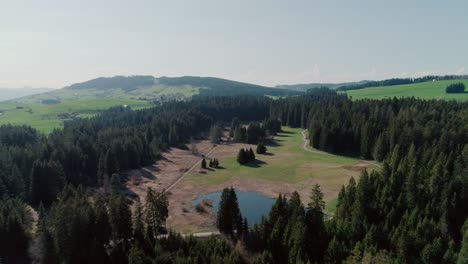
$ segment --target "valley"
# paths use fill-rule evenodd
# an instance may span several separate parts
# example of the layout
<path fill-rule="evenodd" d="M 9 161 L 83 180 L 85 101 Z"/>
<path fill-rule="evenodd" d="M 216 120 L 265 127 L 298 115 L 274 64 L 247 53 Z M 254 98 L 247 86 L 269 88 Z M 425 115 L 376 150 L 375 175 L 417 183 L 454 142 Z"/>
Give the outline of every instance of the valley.
<path fill-rule="evenodd" d="M 324 193 L 324 199 L 327 204 L 327 212 L 332 215 L 337 196 L 342 186 L 347 184 L 351 176 L 357 180 L 364 169 L 369 171 L 378 170 L 379 164 L 370 164 L 366 161 L 339 156 L 316 150 L 312 152 L 304 150 L 305 141 L 302 135 L 302 129 L 283 127 L 283 131 L 276 136 L 272 144 L 267 146 L 268 152 L 264 155 L 257 154 L 255 163 L 246 165 L 239 165 L 236 160 L 236 156 L 240 148 L 255 148 L 255 146 L 243 143 L 223 142 L 215 146 L 207 140 L 197 141 L 196 146 L 200 154 L 206 154 L 206 158 L 218 158 L 220 162 L 220 168 L 200 169 L 201 156 L 192 154 L 189 150 L 183 150 L 174 148 L 163 154 L 163 159 L 148 167 L 129 172 L 129 180 L 125 185 L 132 197 L 144 200 L 144 196 L 148 187 L 161 191 L 166 190 L 169 194 L 169 210 L 168 227 L 183 233 L 214 231 L 214 215 L 209 206 L 202 213 L 198 212 L 191 203 L 201 194 L 216 192 L 226 187 L 233 187 L 237 190 L 255 192 L 270 198 L 276 198 L 280 193 L 289 198 L 293 191 L 298 191 L 306 205 L 313 185 L 319 183 Z"/>

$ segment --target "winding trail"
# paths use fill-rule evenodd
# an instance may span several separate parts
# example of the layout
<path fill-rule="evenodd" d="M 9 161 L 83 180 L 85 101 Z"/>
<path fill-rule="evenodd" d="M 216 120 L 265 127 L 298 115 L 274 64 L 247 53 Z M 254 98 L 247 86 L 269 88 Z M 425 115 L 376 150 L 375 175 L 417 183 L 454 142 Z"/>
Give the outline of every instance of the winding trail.
<path fill-rule="evenodd" d="M 307 139 L 306 134 L 307 129 L 306 131 L 306 129 L 301 132 L 302 136 L 302 138 L 304 142 L 302 146 L 302 149 L 305 151 L 317 154 L 326 155 L 335 155 L 326 152 L 308 148 L 309 144 L 309 139 Z M 379 168 L 381 168 L 383 167 L 379 164 L 378 163 L 367 160 L 356 158 L 351 157 L 347 157 L 355 160 L 373 165 Z"/>

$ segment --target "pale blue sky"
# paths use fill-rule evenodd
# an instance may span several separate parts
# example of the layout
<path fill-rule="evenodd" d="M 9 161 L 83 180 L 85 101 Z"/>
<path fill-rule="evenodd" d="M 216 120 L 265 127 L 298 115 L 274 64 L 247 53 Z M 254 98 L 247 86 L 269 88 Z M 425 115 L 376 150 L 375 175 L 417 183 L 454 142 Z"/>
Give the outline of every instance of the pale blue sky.
<path fill-rule="evenodd" d="M 337 82 L 396 77 L 414 77 L 429 74 L 468 74 L 468 1 L 423 0 L 419 1 L 381 1 L 377 0 L 355 1 L 305 1 L 244 0 L 229 1 L 217 0 L 167 1 L 41 0 L 0 0 L 0 87 L 42 86 L 56 88 L 102 76 L 147 74 L 157 76 L 176 76 L 189 75 L 214 76 L 267 85 L 319 82 Z"/>

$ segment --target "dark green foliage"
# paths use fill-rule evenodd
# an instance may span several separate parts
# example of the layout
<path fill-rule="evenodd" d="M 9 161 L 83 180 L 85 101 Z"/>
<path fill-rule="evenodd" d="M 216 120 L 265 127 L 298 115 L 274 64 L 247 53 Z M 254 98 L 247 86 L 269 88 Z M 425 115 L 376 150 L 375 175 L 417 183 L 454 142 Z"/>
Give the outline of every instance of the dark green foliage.
<path fill-rule="evenodd" d="M 249 148 L 247 156 L 248 161 L 250 162 L 255 161 L 256 158 L 253 150 L 251 149 L 253 148 Z"/>
<path fill-rule="evenodd" d="M 462 241 L 460 250 L 458 254 L 457 261 L 456 263 L 459 264 L 464 263 L 468 263 L 468 219 L 466 219 L 464 225 L 462 229 L 463 239 Z"/>
<path fill-rule="evenodd" d="M 149 188 L 148 189 L 146 198 L 145 209 L 146 221 L 147 225 L 148 233 L 152 238 L 156 238 L 160 234 L 164 233 L 166 231 L 165 226 L 166 220 L 168 216 L 168 198 L 164 192 L 156 192 Z"/>
<path fill-rule="evenodd" d="M 464 84 L 460 82 L 461 83 L 456 83 L 448 85 L 446 88 L 446 93 L 464 93 L 465 91 L 465 86 Z"/>
<path fill-rule="evenodd" d="M 218 143 L 221 141 L 222 133 L 222 127 L 219 125 L 215 125 L 210 128 L 210 137 L 211 143 L 217 144 Z"/>
<path fill-rule="evenodd" d="M 201 163 L 201 167 L 202 169 L 206 169 L 207 167 L 206 161 L 205 158 L 203 158 Z M 210 162 L 210 168 L 211 166 L 211 162 L 212 164 L 211 158 L 209 162 Z"/>
<path fill-rule="evenodd" d="M 222 193 L 218 211 L 217 216 L 216 225 L 220 232 L 227 235 L 232 236 L 234 235 L 234 231 L 237 231 L 237 233 L 240 237 L 244 226 L 243 225 L 242 216 L 241 216 L 236 194 L 234 189 L 232 188 L 225 188 Z"/>
<path fill-rule="evenodd" d="M 0 199 L 0 262 L 8 264 L 11 263 L 29 263 L 27 251 L 29 243 L 31 226 L 30 219 L 31 218 L 30 213 L 25 204 L 19 199 L 13 199 L 5 197 L 1 198 Z"/>
<path fill-rule="evenodd" d="M 452 75 L 447 75 L 445 76 L 427 76 L 416 78 L 395 78 L 378 81 L 366 81 L 362 83 L 359 83 L 339 86 L 336 90 L 343 90 L 341 91 L 350 90 L 361 89 L 369 87 L 390 86 L 408 84 L 424 82 L 436 80 L 451 80 L 460 78 L 460 76 Z"/>
<path fill-rule="evenodd" d="M 112 196 L 107 198 L 99 193 L 94 197 L 94 203 L 89 200 L 89 194 L 81 188 L 66 187 L 59 197 L 58 201 L 52 205 L 48 214 L 41 205 L 39 212 L 39 220 L 36 238 L 30 252 L 35 262 L 51 264 L 59 263 L 171 263 L 200 261 L 204 263 L 218 263 L 222 261 L 229 263 L 241 263 L 240 257 L 228 243 L 214 239 L 201 240 L 190 237 L 186 238 L 171 232 L 167 237 L 156 238 L 152 232 L 163 228 L 167 215 L 167 199 L 164 194 L 148 190 L 149 198 L 143 211 L 141 204 L 137 204 L 133 218 L 133 222 L 129 217 L 130 210 L 127 205 L 126 198 L 122 196 Z M 24 232 L 15 231 L 15 240 L 9 239 L 4 241 L 3 225 L 0 225 L 0 240 L 2 246 L 0 253 L 3 263 L 26 263 L 27 250 L 30 222 L 23 222 Z M 19 204 L 14 204 L 15 208 L 9 208 L 9 213 L 25 209 Z M 27 235 L 21 245 L 15 242 L 22 238 L 19 234 Z M 0 221 L 3 217 L 3 202 L 0 202 Z M 30 217 L 23 215 L 23 221 Z M 12 218 L 21 215 L 11 214 Z M 145 237 L 144 233 L 153 234 Z M 8 249 L 8 253 L 1 250 Z"/>
<path fill-rule="evenodd" d="M 205 89 L 200 89 L 200 95 L 213 96 L 253 95 L 260 96 L 268 95 L 275 96 L 297 95 L 302 93 L 299 92 L 276 88 L 271 88 L 263 86 L 252 84 L 211 77 L 185 76 L 181 77 L 162 77 L 158 78 L 159 83 L 163 84 L 180 86 L 181 85 L 191 85 L 197 87 L 202 87 Z"/>
<path fill-rule="evenodd" d="M 210 167 L 217 168 L 219 167 L 219 160 L 216 158 L 212 158 L 214 159 L 210 159 Z"/>
<path fill-rule="evenodd" d="M 260 254 L 258 262 L 279 263 L 363 262 L 426 263 L 463 263 L 466 259 L 466 220 L 468 216 L 468 102 L 398 99 L 349 101 L 346 96 L 325 89 L 316 89 L 303 96 L 274 100 L 248 97 L 211 97 L 195 99 L 189 102 L 172 102 L 156 108 L 138 111 L 120 107 L 110 109 L 93 118 L 65 123 L 63 130 L 57 130 L 45 137 L 26 127 L 0 126 L 0 192 L 3 196 L 0 205 L 0 233 L 2 263 L 15 255 L 15 261 L 24 262 L 31 228 L 22 199 L 36 206 L 42 201 L 49 210 L 42 210 L 33 246 L 39 254 L 32 254 L 35 261 L 50 263 L 127 263 L 131 250 L 132 260 L 140 261 L 141 252 L 155 263 L 193 262 L 212 263 L 240 263 L 239 255 L 224 243 L 214 240 L 201 241 L 170 234 L 168 238 L 160 238 L 167 213 L 166 199 L 159 197 L 153 207 L 156 217 L 152 218 L 146 210 L 137 209 L 132 222 L 128 199 L 114 192 L 104 199 L 78 188 L 68 187 L 56 198 L 63 186 L 78 185 L 97 187 L 110 182 L 113 174 L 151 163 L 167 148 L 187 143 L 190 138 L 204 135 L 213 124 L 231 122 L 234 117 L 251 123 L 243 128 L 237 120 L 232 131 L 234 139 L 257 143 L 272 135 L 282 125 L 308 128 L 311 146 L 327 151 L 382 160 L 382 170 L 363 173 L 358 182 L 353 179 L 341 190 L 334 218 L 324 222 L 322 195 L 318 186 L 314 190 L 309 209 L 304 209 L 297 194 L 293 194 L 288 201 L 280 195 L 268 216 L 251 231 L 233 209 L 222 226 L 226 233 L 238 233 L 250 251 Z M 242 149 L 237 157 L 240 164 L 255 160 L 254 151 Z M 232 188 L 226 195 L 232 198 Z M 213 167 L 218 159 L 212 159 Z"/>
<path fill-rule="evenodd" d="M 322 263 L 328 244 L 328 240 L 323 219 L 323 215 L 321 207 L 315 208 L 310 208 L 306 211 L 303 206 L 298 192 L 294 192 L 288 202 L 284 196 L 280 195 L 273 206 L 268 217 L 263 219 L 261 223 L 255 226 L 249 233 L 245 242 L 249 250 L 261 253 L 255 263 Z M 311 203 L 320 205 L 324 202 L 317 193 L 313 193 L 311 196 L 319 199 Z M 319 187 L 315 188 L 321 193 Z"/>
<path fill-rule="evenodd" d="M 40 202 L 48 205 L 55 199 L 57 195 L 61 190 L 64 184 L 64 175 L 62 166 L 58 163 L 54 161 L 50 161 L 48 162 L 36 160 L 33 165 L 31 174 L 30 193 L 31 202 L 36 205 Z"/>
<path fill-rule="evenodd" d="M 237 162 L 242 165 L 255 161 L 255 155 L 251 147 L 247 150 L 248 149 L 243 149 L 243 148 L 239 150 L 237 158 Z"/>
<path fill-rule="evenodd" d="M 109 215 L 109 221 L 112 232 L 112 238 L 115 240 L 126 240 L 130 238 L 133 232 L 132 229 L 132 219 L 129 202 L 125 196 L 121 195 L 113 194 L 109 199 L 108 205 Z"/>
<path fill-rule="evenodd" d="M 260 143 L 257 145 L 256 152 L 258 154 L 265 154 L 267 150 L 266 146 L 262 143 Z"/>
<path fill-rule="evenodd" d="M 244 150 L 243 148 L 239 150 L 237 157 L 237 162 L 242 165 L 248 162 L 249 161 L 248 158 L 247 154 L 245 150 L 245 148 Z"/>

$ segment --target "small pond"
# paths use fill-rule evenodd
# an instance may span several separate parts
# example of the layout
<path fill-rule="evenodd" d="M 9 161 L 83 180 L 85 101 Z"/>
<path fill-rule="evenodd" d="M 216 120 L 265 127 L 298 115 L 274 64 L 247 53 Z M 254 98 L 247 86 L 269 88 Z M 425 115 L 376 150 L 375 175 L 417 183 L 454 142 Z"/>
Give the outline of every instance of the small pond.
<path fill-rule="evenodd" d="M 268 198 L 255 192 L 247 192 L 235 190 L 239 205 L 240 210 L 243 217 L 247 218 L 249 225 L 252 226 L 256 223 L 260 222 L 262 215 L 268 216 L 270 210 L 275 201 L 275 199 Z M 221 191 L 212 193 L 204 194 L 200 196 L 196 199 L 192 201 L 192 205 L 195 206 L 200 203 L 205 199 L 212 200 L 213 204 L 213 209 L 215 213 L 218 211 L 219 204 L 221 196 Z"/>

